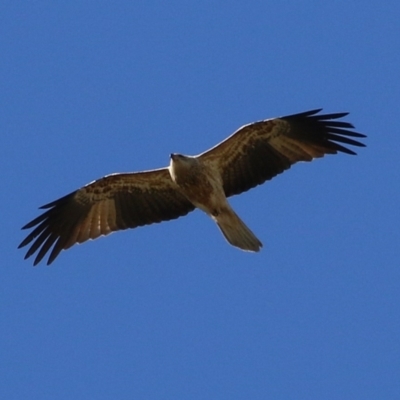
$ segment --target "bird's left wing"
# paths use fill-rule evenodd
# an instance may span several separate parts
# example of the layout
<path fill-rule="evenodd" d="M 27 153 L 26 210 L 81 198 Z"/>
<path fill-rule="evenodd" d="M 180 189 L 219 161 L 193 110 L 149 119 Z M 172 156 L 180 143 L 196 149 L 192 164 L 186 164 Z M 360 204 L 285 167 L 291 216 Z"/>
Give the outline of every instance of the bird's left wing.
<path fill-rule="evenodd" d="M 75 244 L 84 242 L 112 232 L 173 219 L 184 216 L 195 208 L 177 189 L 170 177 L 167 168 L 155 170 L 135 173 L 115 174 L 109 175 L 88 184 L 80 189 L 41 207 L 45 212 L 24 226 L 22 229 L 33 229 L 27 237 L 20 243 L 19 248 L 27 245 L 33 241 L 25 257 L 27 258 L 39 250 L 33 265 L 40 262 L 53 245 L 48 261 L 48 265 L 56 258 L 63 249 L 67 249 Z"/>
<path fill-rule="evenodd" d="M 251 123 L 242 127 L 229 137 L 209 150 L 199 155 L 200 160 L 209 166 L 220 174 L 226 196 L 231 196 L 248 190 L 281 173 L 295 163 L 301 161 L 310 161 L 318 157 L 339 152 L 350 154 L 355 154 L 353 151 L 342 145 L 366 146 L 352 138 L 363 138 L 365 135 L 352 131 L 353 126 L 346 121 L 337 121 L 348 113 L 318 114 L 319 110 L 314 110 L 303 113 Z"/>

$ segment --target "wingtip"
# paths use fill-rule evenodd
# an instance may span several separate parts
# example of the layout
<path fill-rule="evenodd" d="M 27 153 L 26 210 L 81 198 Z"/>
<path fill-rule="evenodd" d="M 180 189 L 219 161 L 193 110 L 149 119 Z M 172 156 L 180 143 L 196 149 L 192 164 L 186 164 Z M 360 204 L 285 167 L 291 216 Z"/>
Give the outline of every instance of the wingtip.
<path fill-rule="evenodd" d="M 37 266 L 42 260 L 44 256 L 44 253 L 43 255 L 39 253 L 36 257 L 33 263 L 33 266 Z"/>
<path fill-rule="evenodd" d="M 279 118 L 285 119 L 283 118 L 292 118 L 305 117 L 309 117 L 315 115 L 319 113 L 324 109 L 322 108 L 316 108 L 318 109 L 313 109 L 308 111 L 284 116 Z"/>
<path fill-rule="evenodd" d="M 22 226 L 21 230 L 25 230 L 30 228 L 34 226 L 35 225 L 31 223 L 33 222 L 30 222 L 28 223 L 23 226 Z"/>

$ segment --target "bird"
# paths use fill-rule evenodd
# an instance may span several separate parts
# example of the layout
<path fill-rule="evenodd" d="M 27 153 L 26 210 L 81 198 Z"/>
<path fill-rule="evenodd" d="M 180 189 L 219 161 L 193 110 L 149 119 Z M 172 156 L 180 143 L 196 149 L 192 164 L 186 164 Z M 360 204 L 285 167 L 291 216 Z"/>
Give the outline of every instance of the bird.
<path fill-rule="evenodd" d="M 77 244 L 117 231 L 175 219 L 186 215 L 197 208 L 209 215 L 216 223 L 226 240 L 232 245 L 244 251 L 258 252 L 263 244 L 235 212 L 227 200 L 269 180 L 288 169 L 297 162 L 308 162 L 328 154 L 345 153 L 351 155 L 357 154 L 345 145 L 365 147 L 364 143 L 354 140 L 367 136 L 354 131 L 354 125 L 341 119 L 349 114 L 345 112 L 326 114 L 321 114 L 322 109 L 316 109 L 305 112 L 254 122 L 243 126 L 217 145 L 196 156 L 171 153 L 169 167 L 130 173 L 114 173 L 91 182 L 77 190 L 40 207 L 44 212 L 21 228 L 32 229 L 17 248 L 31 244 L 25 256 L 25 260 L 37 252 L 33 265 L 37 265 L 49 251 L 47 265 L 51 264 L 61 252 Z"/>

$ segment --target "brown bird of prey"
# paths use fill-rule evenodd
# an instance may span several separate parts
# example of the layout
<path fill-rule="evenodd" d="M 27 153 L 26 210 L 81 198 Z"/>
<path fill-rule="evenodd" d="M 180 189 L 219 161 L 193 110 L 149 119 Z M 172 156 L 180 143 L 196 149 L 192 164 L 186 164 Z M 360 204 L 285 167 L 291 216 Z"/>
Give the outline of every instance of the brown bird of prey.
<path fill-rule="evenodd" d="M 340 152 L 355 155 L 353 151 L 341 145 L 365 146 L 351 137 L 362 138 L 366 136 L 348 129 L 355 128 L 350 123 L 338 120 L 349 113 L 319 114 L 320 109 L 298 114 L 251 123 L 240 128 L 229 137 L 214 147 L 196 156 L 170 154 L 170 167 L 140 172 L 111 174 L 92 182 L 65 196 L 41 207 L 47 210 L 22 228 L 33 229 L 18 247 L 24 247 L 33 241 L 25 257 L 29 257 L 38 251 L 33 265 L 40 262 L 47 252 L 52 248 L 47 264 L 52 263 L 62 250 L 112 232 L 178 218 L 187 214 L 196 208 L 201 209 L 215 221 L 228 242 L 242 250 L 256 252 L 262 247 L 262 243 L 237 215 L 226 198 L 239 194 L 259 185 L 290 168 L 292 164 Z"/>

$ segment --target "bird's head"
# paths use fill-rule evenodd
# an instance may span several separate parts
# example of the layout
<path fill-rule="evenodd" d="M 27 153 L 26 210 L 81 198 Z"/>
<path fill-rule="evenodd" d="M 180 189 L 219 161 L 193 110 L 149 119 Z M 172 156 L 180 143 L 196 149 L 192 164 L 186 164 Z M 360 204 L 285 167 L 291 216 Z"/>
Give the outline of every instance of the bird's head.
<path fill-rule="evenodd" d="M 195 157 L 187 156 L 175 153 L 171 153 L 170 156 L 170 164 L 169 169 L 172 179 L 175 180 L 177 176 L 182 174 L 187 174 L 187 172 L 192 170 L 196 168 L 198 164 L 198 160 Z"/>
<path fill-rule="evenodd" d="M 197 161 L 195 157 L 187 156 L 180 154 L 176 153 L 172 153 L 171 152 L 170 157 L 171 164 L 193 164 L 197 162 Z"/>
<path fill-rule="evenodd" d="M 172 153 L 171 152 L 170 157 L 171 162 L 176 161 L 181 158 L 184 157 L 180 154 L 176 153 Z"/>

